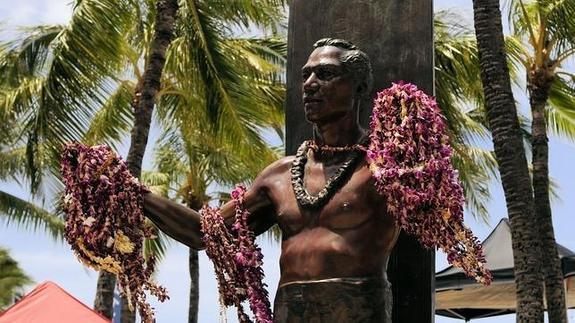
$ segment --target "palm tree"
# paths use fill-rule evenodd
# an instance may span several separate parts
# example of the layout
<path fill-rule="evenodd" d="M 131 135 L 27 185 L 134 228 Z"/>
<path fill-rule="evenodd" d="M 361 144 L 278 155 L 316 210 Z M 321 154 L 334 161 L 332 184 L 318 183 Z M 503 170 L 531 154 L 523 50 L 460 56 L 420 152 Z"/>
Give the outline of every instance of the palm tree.
<path fill-rule="evenodd" d="M 468 28 L 462 17 L 455 13 L 448 11 L 441 11 L 434 14 L 435 79 L 436 99 L 446 118 L 452 146 L 454 147 L 453 163 L 460 173 L 460 177 L 466 196 L 467 208 L 474 217 L 486 220 L 489 216 L 485 207 L 485 202 L 489 200 L 490 194 L 488 187 L 488 181 L 496 179 L 497 165 L 493 152 L 485 149 L 479 148 L 477 144 L 491 139 L 484 104 L 484 97 L 480 74 L 479 60 L 476 39 L 472 29 Z M 508 65 L 512 82 L 520 87 L 519 77 L 521 64 L 520 57 L 524 52 L 524 48 L 516 38 L 510 36 L 505 38 L 506 50 L 510 57 Z M 519 114 L 520 124 L 526 145 L 532 137 L 528 125 L 529 117 Z M 550 189 L 550 194 L 556 195 L 553 184 Z"/>
<path fill-rule="evenodd" d="M 223 134 L 229 140 L 234 137 L 236 146 L 240 144 L 253 144 L 250 150 L 251 157 L 255 156 L 254 152 L 263 152 L 265 158 L 267 149 L 256 128 L 250 127 L 277 125 L 277 117 L 269 121 L 265 113 L 256 113 L 252 110 L 260 107 L 272 111 L 277 111 L 277 105 L 269 109 L 269 94 L 259 89 L 252 90 L 244 85 L 271 86 L 270 80 L 255 69 L 237 68 L 227 62 L 221 52 L 218 52 L 218 44 L 223 50 L 227 44 L 228 50 L 227 56 L 238 61 L 247 61 L 241 54 L 247 54 L 250 48 L 243 44 L 236 44 L 236 48 L 229 46 L 218 33 L 223 25 L 203 12 L 201 4 L 189 1 L 183 5 L 182 18 L 182 33 L 180 46 L 186 46 L 184 53 L 196 51 L 190 45 L 195 41 L 201 48 L 199 55 L 205 62 L 187 65 L 193 68 L 187 72 L 196 70 L 203 82 L 203 89 L 198 89 L 200 94 L 184 95 L 193 103 L 200 104 L 199 108 L 207 111 L 208 118 L 197 124 L 197 129 L 209 125 L 205 132 L 217 137 Z M 140 103 L 136 109 L 131 145 L 127 160 L 127 164 L 134 176 L 138 176 L 147 141 L 154 103 L 153 99 L 160 89 L 160 79 L 165 59 L 166 49 L 174 32 L 174 22 L 177 9 L 177 1 L 172 0 L 165 10 L 171 10 L 170 14 L 160 11 L 163 2 L 159 1 L 156 10 L 156 26 L 163 26 L 164 30 L 155 29 L 155 37 L 167 36 L 168 40 L 153 40 L 150 52 L 150 68 L 155 57 L 157 61 L 155 69 L 147 68 L 143 76 L 142 97 L 139 97 L 139 86 L 136 87 L 136 100 Z M 191 250 L 190 255 L 192 267 L 191 277 L 197 276 L 197 252 Z M 219 117 L 226 112 L 231 113 L 235 118 L 223 121 Z M 197 318 L 197 298 L 192 295 L 190 308 L 196 308 Z M 236 12 L 225 12 L 224 20 L 233 19 Z M 189 206 L 196 206 L 193 202 L 203 201 L 192 195 L 193 199 L 187 201 Z M 257 95 L 248 101 L 241 97 L 251 92 Z M 239 72 L 251 72 L 251 78 L 241 78 Z M 171 20 L 171 24 L 158 24 L 160 18 Z M 172 72 L 176 75 L 182 72 L 179 65 Z M 153 47 L 156 43 L 165 46 L 160 50 Z M 235 116 L 245 111 L 249 112 L 249 116 Z M 243 124 L 232 124 L 236 122 L 241 122 L 246 118 L 252 118 Z M 259 63 L 243 65 L 262 67 Z M 149 79 L 145 76 L 149 73 L 156 77 Z M 167 87 L 169 92 L 174 86 L 168 83 Z M 189 122 L 184 127 L 194 127 Z M 184 80 L 186 76 L 182 75 L 178 80 Z M 258 116 L 266 116 L 257 121 Z M 183 90 L 176 95 L 182 96 Z M 234 93 L 239 90 L 246 93 Z M 194 120 L 203 120 L 196 116 Z M 198 279 L 192 279 L 197 285 Z M 248 41 L 247 45 L 254 45 Z M 251 83 L 244 83 L 247 79 Z M 192 31 L 191 36 L 187 32 Z"/>
<path fill-rule="evenodd" d="M 483 98 L 481 82 L 479 75 L 479 62 L 475 38 L 471 30 L 461 23 L 462 19 L 456 14 L 446 11 L 435 13 L 434 21 L 435 83 L 436 99 L 446 118 L 451 145 L 454 149 L 453 162 L 459 173 L 466 197 L 466 208 L 476 217 L 486 220 L 489 216 L 485 204 L 490 199 L 489 181 L 495 177 L 497 166 L 492 152 L 479 147 L 479 142 L 489 139 L 489 132 L 486 126 L 483 109 Z"/>
<path fill-rule="evenodd" d="M 197 210 L 212 199 L 207 193 L 208 187 L 214 184 L 221 186 L 227 186 L 253 179 L 261 169 L 262 165 L 266 165 L 276 159 L 277 155 L 270 154 L 255 163 L 248 148 L 235 147 L 226 142 L 214 141 L 212 136 L 205 133 L 191 130 L 187 125 L 181 124 L 179 129 L 174 129 L 166 132 L 156 152 L 156 161 L 159 172 L 167 174 L 173 184 L 179 187 L 174 198 L 182 200 L 191 208 Z M 198 263 L 198 254 L 196 250 L 189 249 L 189 265 L 191 282 L 190 289 L 189 323 L 197 322 L 198 312 L 198 284 L 199 280 Z M 189 110 L 183 111 L 189 114 Z M 170 131 L 176 131 L 181 133 L 175 133 Z"/>
<path fill-rule="evenodd" d="M 0 221 L 7 225 L 15 225 L 29 231 L 42 232 L 48 234 L 55 241 L 63 241 L 64 225 L 63 217 L 59 213 L 57 209 L 50 211 L 41 206 L 37 205 L 36 201 L 24 199 L 9 192 L 0 190 Z M 19 123 L 9 116 L 6 116 L 1 125 L 10 125 L 10 127 L 6 127 L 4 134 L 0 140 L 0 181 L 6 182 L 10 182 L 14 185 L 21 185 L 26 173 L 26 148 L 20 140 L 16 136 Z M 0 85 L 0 106 L 2 106 L 4 98 L 3 93 L 3 89 Z"/>
<path fill-rule="evenodd" d="M 540 247 L 538 237 L 531 229 L 535 227 L 533 192 L 523 145 L 520 126 L 511 87 L 498 0 L 473 0 L 474 21 L 477 40 L 488 124 L 492 133 L 493 142 L 506 200 L 508 213 L 511 223 L 512 243 L 514 254 L 517 300 L 517 322 L 543 322 L 543 294 L 539 261 Z"/>
<path fill-rule="evenodd" d="M 547 301 L 549 320 L 553 322 L 567 322 L 565 294 L 561 265 L 555 241 L 549 195 L 548 146 L 548 130 L 575 140 L 575 89 L 568 84 L 573 81 L 575 75 L 561 69 L 562 63 L 575 55 L 575 24 L 572 18 L 575 13 L 575 0 L 528 1 L 516 0 L 511 2 L 510 17 L 513 32 L 518 41 L 525 45 L 519 59 L 526 70 L 528 91 L 532 115 L 532 145 L 533 183 L 536 214 L 540 237 L 542 242 L 542 255 L 545 255 L 545 260 L 541 259 L 545 281 L 545 293 Z"/>
<path fill-rule="evenodd" d="M 165 132 L 157 149 L 157 164 L 160 172 L 166 174 L 179 188 L 175 198 L 179 198 L 192 209 L 198 210 L 211 199 L 207 194 L 207 188 L 212 184 L 229 186 L 252 179 L 262 169 L 278 157 L 277 151 L 270 150 L 266 145 L 259 129 L 270 127 L 277 129 L 280 135 L 283 127 L 283 103 L 284 89 L 278 78 L 285 65 L 286 43 L 275 39 L 229 39 L 221 43 L 226 47 L 227 55 L 234 61 L 242 63 L 227 66 L 226 70 L 233 73 L 231 78 L 224 83 L 229 86 L 229 90 L 214 84 L 205 83 L 211 87 L 201 92 L 184 90 L 193 84 L 172 84 L 164 90 L 158 105 L 158 115 Z M 238 104 L 235 108 L 237 115 L 234 120 L 227 120 L 226 123 L 238 122 L 237 128 L 225 126 L 217 127 L 210 127 L 210 115 L 204 112 L 209 101 L 206 92 L 221 96 L 226 96 Z M 199 290 L 198 252 L 190 249 L 189 254 L 190 285 L 189 322 L 197 323 Z M 180 67 L 181 59 L 185 60 L 187 56 L 183 55 L 179 60 L 169 60 L 166 67 L 167 76 L 179 80 L 178 74 L 184 72 Z M 234 136 L 237 130 L 243 131 L 244 140 L 237 145 Z M 178 46 L 192 46 L 191 42 L 183 37 L 176 40 Z M 202 109 L 189 109 L 197 104 Z M 251 100 L 246 102 L 244 96 L 248 96 Z"/>
<path fill-rule="evenodd" d="M 14 302 L 21 291 L 22 291 L 23 287 L 33 282 L 23 271 L 18 265 L 18 264 L 9 254 L 8 250 L 0 247 L 0 311 L 4 310 L 8 306 Z"/>
<path fill-rule="evenodd" d="M 22 42 L 7 55 L 6 66 L 11 77 L 4 101 L 7 115 L 25 116 L 24 137 L 27 143 L 28 174 L 33 192 L 37 192 L 43 177 L 40 156 L 48 155 L 47 162 L 52 164 L 51 173 L 57 173 L 57 157 L 62 142 L 84 138 L 92 142 L 117 142 L 133 121 L 127 102 L 132 101 L 132 93 L 140 91 L 144 82 L 139 64 L 150 50 L 151 28 L 154 24 L 155 9 L 151 1 L 95 1 L 85 0 L 76 2 L 71 22 L 68 26 L 50 26 L 33 28 Z M 265 144 L 258 137 L 258 127 L 269 124 L 260 119 L 242 126 L 243 119 L 258 116 L 252 112 L 259 108 L 269 112 L 269 102 L 277 102 L 277 87 L 263 82 L 252 82 L 257 74 L 263 75 L 265 70 L 244 74 L 231 67 L 249 60 L 262 62 L 261 55 L 273 56 L 274 49 L 265 44 L 246 40 L 228 41 L 232 26 L 247 28 L 253 24 L 264 29 L 275 28 L 280 17 L 283 1 L 262 0 L 249 2 L 205 1 L 183 0 L 181 14 L 187 17 L 177 30 L 175 42 L 179 43 L 168 57 L 174 57 L 174 75 L 180 78 L 166 77 L 161 95 L 174 96 L 175 87 L 202 94 L 187 102 L 189 107 L 204 109 L 210 123 L 200 127 L 220 131 L 236 143 L 247 142 L 253 146 L 252 156 L 266 152 Z M 256 84 L 256 89 L 248 89 L 246 84 Z M 238 55 L 250 55 L 239 62 Z M 130 154 L 141 158 L 143 152 Z M 263 99 L 256 101 L 252 99 L 254 95 Z M 112 290 L 113 284 L 108 284 L 108 290 Z M 138 123 L 138 128 L 147 126 Z"/>
<path fill-rule="evenodd" d="M 161 78 L 166 58 L 166 51 L 173 38 L 175 21 L 179 5 L 177 0 L 157 0 L 153 36 L 146 59 L 143 75 L 136 87 L 133 100 L 134 124 L 132 129 L 130 147 L 126 161 L 127 166 L 133 176 L 139 178 L 141 174 L 141 166 L 147 143 L 156 96 L 160 89 Z M 95 309 L 111 316 L 113 304 L 113 287 L 115 283 L 115 276 L 102 270 L 98 280 L 98 286 L 103 285 L 102 293 L 96 295 L 96 300 L 101 302 L 95 303 Z M 130 311 L 130 307 L 126 298 L 122 297 L 122 314 L 121 319 L 122 323 L 130 323 L 135 321 L 135 311 Z M 110 292 L 110 282 L 112 287 Z"/>

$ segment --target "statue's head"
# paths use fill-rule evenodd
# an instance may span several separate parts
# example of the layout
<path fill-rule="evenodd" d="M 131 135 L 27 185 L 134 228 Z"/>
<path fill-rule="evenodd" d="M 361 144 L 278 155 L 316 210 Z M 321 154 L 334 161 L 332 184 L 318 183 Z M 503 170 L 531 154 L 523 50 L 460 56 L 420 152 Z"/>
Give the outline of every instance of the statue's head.
<path fill-rule="evenodd" d="M 373 82 L 372 68 L 370 60 L 366 53 L 360 50 L 357 46 L 350 42 L 345 40 L 332 38 L 324 38 L 317 41 L 313 46 L 316 49 L 327 46 L 332 46 L 338 48 L 343 51 L 342 56 L 340 56 L 341 63 L 342 63 L 346 72 L 350 73 L 353 80 L 358 87 L 356 95 L 360 97 L 364 97 L 369 95 Z"/>
<path fill-rule="evenodd" d="M 371 66 L 368 56 L 353 44 L 345 40 L 329 38 L 325 38 L 317 41 L 314 45 L 314 50 L 310 55 L 302 70 L 302 86 L 305 112 L 308 121 L 315 123 L 334 118 L 353 112 L 358 113 L 360 101 L 370 93 L 373 80 Z"/>

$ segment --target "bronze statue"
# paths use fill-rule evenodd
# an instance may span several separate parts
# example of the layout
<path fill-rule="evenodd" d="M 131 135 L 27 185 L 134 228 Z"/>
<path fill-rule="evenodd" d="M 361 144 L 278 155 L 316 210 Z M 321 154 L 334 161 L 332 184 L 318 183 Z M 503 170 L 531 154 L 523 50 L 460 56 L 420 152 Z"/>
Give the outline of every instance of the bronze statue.
<path fill-rule="evenodd" d="M 391 305 L 385 296 L 389 291 L 386 270 L 389 256 L 399 234 L 399 227 L 386 212 L 385 201 L 377 192 L 361 146 L 366 143 L 366 132 L 358 125 L 358 112 L 361 98 L 369 93 L 372 79 L 368 56 L 349 42 L 336 39 L 323 39 L 315 43 L 314 49 L 302 70 L 302 92 L 306 119 L 314 125 L 314 141 L 303 144 L 297 155 L 280 159 L 263 170 L 245 196 L 245 207 L 251 212 L 250 227 L 259 235 L 277 223 L 282 231 L 280 267 L 281 275 L 274 305 L 274 322 L 390 322 Z M 195 249 L 202 249 L 200 215 L 195 211 L 148 192 L 145 196 L 145 209 L 148 217 L 162 230 L 177 240 Z M 222 213 L 227 222 L 233 221 L 234 210 L 231 204 L 222 206 Z"/>

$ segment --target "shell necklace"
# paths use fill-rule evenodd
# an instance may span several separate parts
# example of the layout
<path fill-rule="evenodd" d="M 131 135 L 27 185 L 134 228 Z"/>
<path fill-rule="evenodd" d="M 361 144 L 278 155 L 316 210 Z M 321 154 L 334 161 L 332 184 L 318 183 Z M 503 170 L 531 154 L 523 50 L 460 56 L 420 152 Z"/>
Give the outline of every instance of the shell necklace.
<path fill-rule="evenodd" d="M 347 181 L 366 149 L 365 147 L 369 141 L 369 137 L 365 137 L 360 143 L 352 146 L 341 147 L 319 146 L 312 140 L 306 141 L 298 148 L 296 155 L 291 167 L 291 175 L 292 185 L 298 205 L 303 208 L 315 210 L 319 209 L 324 206 L 343 185 Z M 309 149 L 316 151 L 341 152 L 346 151 L 350 151 L 349 157 L 327 181 L 325 185 L 316 196 L 309 194 L 304 186 L 304 177 L 305 167 L 307 160 L 307 153 Z"/>

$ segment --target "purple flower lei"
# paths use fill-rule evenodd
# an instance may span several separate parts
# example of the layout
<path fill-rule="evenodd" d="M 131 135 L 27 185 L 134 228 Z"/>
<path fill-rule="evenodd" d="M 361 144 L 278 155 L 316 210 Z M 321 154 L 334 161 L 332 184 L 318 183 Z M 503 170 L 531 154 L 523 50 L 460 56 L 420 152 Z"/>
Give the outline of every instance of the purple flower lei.
<path fill-rule="evenodd" d="M 366 155 L 378 192 L 386 199 L 388 212 L 394 217 L 403 230 L 417 237 L 420 243 L 427 248 L 441 248 L 447 255 L 448 261 L 455 266 L 462 268 L 467 275 L 486 285 L 491 282 L 492 276 L 485 266 L 485 259 L 481 245 L 470 229 L 463 224 L 463 209 L 464 201 L 463 190 L 459 182 L 457 170 L 453 169 L 451 162 L 452 151 L 449 145 L 449 139 L 445 132 L 445 121 L 435 100 L 427 95 L 412 84 L 399 82 L 380 92 L 375 100 L 370 126 L 371 130 L 370 136 L 371 142 Z"/>
<path fill-rule="evenodd" d="M 241 302 L 248 298 L 251 310 L 254 314 L 256 323 L 272 323 L 272 314 L 266 286 L 263 282 L 264 273 L 262 268 L 263 258 L 260 248 L 255 244 L 255 235 L 249 228 L 247 222 L 250 213 L 243 207 L 243 199 L 246 190 L 244 186 L 237 186 L 231 193 L 235 206 L 235 221 L 231 228 L 227 228 L 221 215 L 220 209 L 206 206 L 201 210 L 202 220 L 203 241 L 207 254 L 213 263 L 218 283 L 220 294 L 220 302 L 225 306 L 236 305 L 240 322 L 252 322 L 244 311 Z"/>
<path fill-rule="evenodd" d="M 164 287 L 154 284 L 151 279 L 155 264 L 153 256 L 145 260 L 143 256 L 143 239 L 152 237 L 152 228 L 145 225 L 143 211 L 143 193 L 149 190 L 130 174 L 124 162 L 106 145 L 88 147 L 79 143 L 69 143 L 65 145 L 61 160 L 61 173 L 65 189 L 61 206 L 66 215 L 65 238 L 80 261 L 95 270 L 105 270 L 116 275 L 121 294 L 127 298 L 131 309 L 137 305 L 141 317 L 144 322 L 152 322 L 154 315 L 153 310 L 147 302 L 144 290 L 148 291 L 162 302 L 169 298 Z"/>

